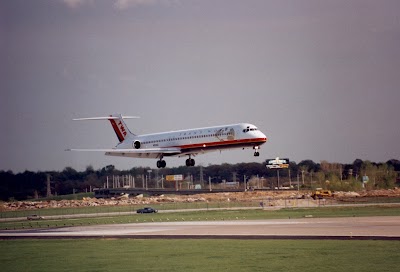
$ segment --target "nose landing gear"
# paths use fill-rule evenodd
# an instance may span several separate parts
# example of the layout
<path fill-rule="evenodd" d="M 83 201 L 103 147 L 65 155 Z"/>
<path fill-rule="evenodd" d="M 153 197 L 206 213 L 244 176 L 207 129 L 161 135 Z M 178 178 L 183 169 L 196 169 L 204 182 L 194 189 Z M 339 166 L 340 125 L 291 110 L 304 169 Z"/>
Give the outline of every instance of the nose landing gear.
<path fill-rule="evenodd" d="M 257 151 L 259 150 L 259 146 L 255 146 L 254 149 L 255 149 L 254 156 L 257 157 L 261 154 Z"/>

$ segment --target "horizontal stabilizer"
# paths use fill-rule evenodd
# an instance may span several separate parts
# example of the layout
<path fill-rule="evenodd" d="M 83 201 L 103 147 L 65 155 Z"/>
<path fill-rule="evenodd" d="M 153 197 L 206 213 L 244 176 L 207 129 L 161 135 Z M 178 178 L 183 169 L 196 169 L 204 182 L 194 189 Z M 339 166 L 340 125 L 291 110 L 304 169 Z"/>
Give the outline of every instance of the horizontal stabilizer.
<path fill-rule="evenodd" d="M 119 116 L 108 116 L 106 117 L 97 117 L 81 118 L 77 118 L 73 119 L 73 121 L 77 121 L 94 120 L 116 120 L 120 118 Z M 137 119 L 141 117 L 135 116 L 120 116 L 124 119 Z"/>
<path fill-rule="evenodd" d="M 134 116 L 123 116 L 120 114 L 112 114 L 114 115 L 99 117 L 78 118 L 72 119 L 75 121 L 97 120 L 107 120 L 110 122 L 113 129 L 120 143 L 123 142 L 126 138 L 130 138 L 135 135 L 130 131 L 124 121 L 124 119 L 135 119 L 140 117 Z"/>

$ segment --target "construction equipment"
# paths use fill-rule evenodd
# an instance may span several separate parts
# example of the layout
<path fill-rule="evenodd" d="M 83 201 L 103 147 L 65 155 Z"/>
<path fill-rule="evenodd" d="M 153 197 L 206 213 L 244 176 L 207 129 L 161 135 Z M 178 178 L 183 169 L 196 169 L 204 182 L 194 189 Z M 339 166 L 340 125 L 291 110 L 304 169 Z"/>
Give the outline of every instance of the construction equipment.
<path fill-rule="evenodd" d="M 335 196 L 334 195 L 330 190 L 316 190 L 311 196 L 314 200 L 319 199 L 327 198 L 331 198 Z"/>

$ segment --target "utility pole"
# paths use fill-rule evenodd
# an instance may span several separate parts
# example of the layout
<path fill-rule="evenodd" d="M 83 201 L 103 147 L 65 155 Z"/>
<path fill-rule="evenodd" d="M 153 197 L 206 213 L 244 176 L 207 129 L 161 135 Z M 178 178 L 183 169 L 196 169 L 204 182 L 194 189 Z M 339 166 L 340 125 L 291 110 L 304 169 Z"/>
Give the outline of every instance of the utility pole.
<path fill-rule="evenodd" d="M 50 176 L 51 175 L 47 174 L 47 197 L 51 197 L 51 191 L 50 180 Z"/>
<path fill-rule="evenodd" d="M 299 183 L 300 185 L 299 178 L 299 172 L 297 172 L 297 186 L 298 184 L 297 188 L 298 186 L 298 192 L 299 190 Z"/>
<path fill-rule="evenodd" d="M 157 188 L 161 187 L 159 185 L 159 177 L 158 168 L 156 171 L 156 188 Z"/>
<path fill-rule="evenodd" d="M 278 191 L 280 188 L 280 181 L 279 168 L 277 171 L 277 179 Z"/>
<path fill-rule="evenodd" d="M 147 169 L 148 175 L 149 173 L 148 177 L 148 181 L 151 182 L 151 175 L 152 171 L 150 168 L 148 171 Z M 148 185 L 146 181 L 146 191 L 148 189 Z"/>
<path fill-rule="evenodd" d="M 342 169 L 342 165 L 340 165 L 340 175 L 341 183 L 343 180 Z"/>
<path fill-rule="evenodd" d="M 204 181 L 203 176 L 203 167 L 204 166 L 200 165 L 200 184 L 204 185 L 203 184 Z"/>

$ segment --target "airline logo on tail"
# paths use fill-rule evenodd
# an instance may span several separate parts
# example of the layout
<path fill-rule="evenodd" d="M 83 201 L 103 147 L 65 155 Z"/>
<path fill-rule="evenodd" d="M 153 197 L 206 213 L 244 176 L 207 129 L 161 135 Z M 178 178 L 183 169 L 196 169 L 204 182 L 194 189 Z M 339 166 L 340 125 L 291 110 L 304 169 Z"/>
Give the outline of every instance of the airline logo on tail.
<path fill-rule="evenodd" d="M 114 119 L 109 119 L 110 122 L 116 134 L 118 139 L 120 142 L 124 141 L 127 136 L 127 130 L 125 127 L 123 121 L 122 123 L 122 119 L 118 119 L 116 122 Z"/>

